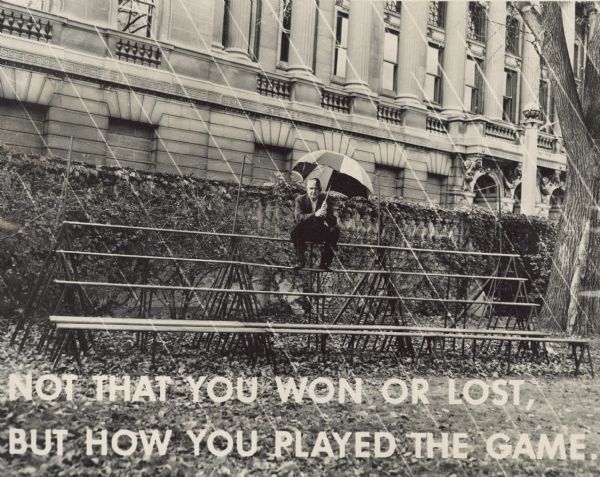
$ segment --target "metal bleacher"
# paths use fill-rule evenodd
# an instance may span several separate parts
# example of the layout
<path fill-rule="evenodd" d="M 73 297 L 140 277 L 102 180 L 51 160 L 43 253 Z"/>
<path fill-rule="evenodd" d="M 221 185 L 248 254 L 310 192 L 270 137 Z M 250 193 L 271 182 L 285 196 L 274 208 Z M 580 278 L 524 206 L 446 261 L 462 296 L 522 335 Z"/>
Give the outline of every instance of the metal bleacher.
<path fill-rule="evenodd" d="M 582 362 L 592 366 L 588 340 L 552 335 L 534 329 L 538 305 L 529 301 L 524 278 L 519 277 L 516 254 L 477 252 L 350 243 L 338 243 L 337 266 L 327 272 L 311 267 L 294 272 L 285 253 L 292 250 L 289 240 L 278 237 L 66 221 L 59 229 L 51 257 L 33 287 L 28 303 L 11 339 L 23 349 L 30 340 L 33 326 L 41 330 L 36 349 L 48 353 L 56 365 L 66 349 L 77 359 L 94 344 L 93 333 L 132 332 L 143 347 L 159 333 L 189 333 L 193 345 L 229 352 L 242 351 L 253 357 L 274 355 L 273 339 L 294 335 L 306 338 L 307 345 L 325 352 L 330 343 L 349 352 L 366 351 L 391 352 L 417 360 L 425 353 L 431 360 L 448 345 L 474 357 L 494 344 L 510 364 L 515 356 L 544 354 L 548 342 L 568 345 L 578 373 Z M 272 300 L 301 301 L 305 311 L 301 321 L 296 316 L 267 317 L 265 301 Z M 259 282 L 265 274 L 284 274 L 295 286 L 266 288 Z M 346 266 L 348 256 L 358 257 L 359 263 Z"/>

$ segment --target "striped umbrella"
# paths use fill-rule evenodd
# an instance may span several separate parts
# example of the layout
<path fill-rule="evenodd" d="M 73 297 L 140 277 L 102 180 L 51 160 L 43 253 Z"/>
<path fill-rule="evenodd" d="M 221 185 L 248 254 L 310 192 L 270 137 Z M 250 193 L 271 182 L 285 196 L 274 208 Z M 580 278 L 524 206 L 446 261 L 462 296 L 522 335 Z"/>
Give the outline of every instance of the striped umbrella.
<path fill-rule="evenodd" d="M 311 152 L 303 157 L 293 166 L 292 171 L 296 172 L 302 176 L 303 180 L 315 178 L 319 178 L 323 188 L 330 191 L 336 191 L 349 197 L 361 197 L 368 198 L 369 194 L 373 194 L 373 187 L 370 178 L 364 169 L 353 159 L 343 154 L 325 150 Z"/>

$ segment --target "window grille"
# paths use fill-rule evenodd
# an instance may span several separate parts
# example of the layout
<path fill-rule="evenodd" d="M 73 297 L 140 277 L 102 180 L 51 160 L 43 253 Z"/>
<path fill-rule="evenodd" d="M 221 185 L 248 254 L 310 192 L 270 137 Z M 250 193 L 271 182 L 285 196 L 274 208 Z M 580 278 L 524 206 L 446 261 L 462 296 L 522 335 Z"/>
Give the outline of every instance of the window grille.
<path fill-rule="evenodd" d="M 445 28 L 446 4 L 448 3 L 444 1 L 430 1 L 429 5 L 428 24 L 435 27 L 441 28 Z"/>
<path fill-rule="evenodd" d="M 486 31 L 486 23 L 487 15 L 485 6 L 484 6 L 478 2 L 469 2 L 467 25 L 467 38 L 478 42 L 485 43 Z"/>
<path fill-rule="evenodd" d="M 155 10 L 155 4 L 154 0 L 118 0 L 117 21 L 118 27 L 120 31 L 148 38 L 152 38 L 152 28 Z"/>
<path fill-rule="evenodd" d="M 506 53 L 508 53 L 516 56 L 520 56 L 520 38 L 521 34 L 520 23 L 518 19 L 511 13 L 507 14 L 506 21 L 506 42 L 505 40 Z"/>
<path fill-rule="evenodd" d="M 388 11 L 396 13 L 400 13 L 401 9 L 401 2 L 399 1 L 386 1 L 385 4 L 385 9 Z"/>

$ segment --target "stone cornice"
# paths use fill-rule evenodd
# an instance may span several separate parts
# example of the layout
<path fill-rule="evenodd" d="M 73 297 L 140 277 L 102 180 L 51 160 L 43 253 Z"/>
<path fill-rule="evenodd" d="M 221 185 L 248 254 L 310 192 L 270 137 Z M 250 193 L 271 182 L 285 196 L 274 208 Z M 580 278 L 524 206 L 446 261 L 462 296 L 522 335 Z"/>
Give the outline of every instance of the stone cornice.
<path fill-rule="evenodd" d="M 178 101 L 204 105 L 212 108 L 235 112 L 251 118 L 267 118 L 294 123 L 299 127 L 313 128 L 317 126 L 321 129 L 342 132 L 351 136 L 364 138 L 370 141 L 383 141 L 396 142 L 420 149 L 442 151 L 450 153 L 465 153 L 470 146 L 457 138 L 453 141 L 443 137 L 429 134 L 425 131 L 385 124 L 378 127 L 358 123 L 353 116 L 350 121 L 341 115 L 321 110 L 313 106 L 294 103 L 276 104 L 280 101 L 260 96 L 256 93 L 237 89 L 235 94 L 227 94 L 218 90 L 221 86 L 215 86 L 215 90 L 207 89 L 211 86 L 203 81 L 181 76 L 180 81 L 167 81 L 173 74 L 163 70 L 153 70 L 152 74 L 160 78 L 153 78 L 146 74 L 147 68 L 106 58 L 90 57 L 90 63 L 81 62 L 88 56 L 71 52 L 55 45 L 51 46 L 40 45 L 32 41 L 0 35 L 4 39 L 12 41 L 18 47 L 0 46 L 0 64 L 41 72 L 60 78 L 68 77 L 76 80 L 93 81 L 105 87 L 124 88 Z M 38 50 L 52 49 L 53 56 L 23 50 L 38 46 Z M 501 155 L 519 162 L 521 157 L 507 150 Z"/>

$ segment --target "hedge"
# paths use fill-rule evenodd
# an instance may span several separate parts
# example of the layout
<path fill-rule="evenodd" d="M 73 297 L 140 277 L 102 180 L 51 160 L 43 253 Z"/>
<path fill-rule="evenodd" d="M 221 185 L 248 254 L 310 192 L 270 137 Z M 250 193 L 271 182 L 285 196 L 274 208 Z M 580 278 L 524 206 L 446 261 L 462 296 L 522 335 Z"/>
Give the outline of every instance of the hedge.
<path fill-rule="evenodd" d="M 227 232 L 231 231 L 237 184 L 154 172 L 93 166 L 82 163 L 71 163 L 67 182 L 66 162 L 62 159 L 17 153 L 0 145 L 0 286 L 3 291 L 0 297 L 0 316 L 13 315 L 23 308 L 31 285 L 42 269 L 53 243 L 53 237 L 62 220 L 90 221 L 106 223 Z M 499 219 L 488 211 L 480 208 L 453 210 L 399 199 L 383 203 L 388 228 L 400 225 L 393 237 L 384 235 L 384 242 L 418 247 L 459 248 L 482 251 L 497 251 L 499 246 L 494 231 L 501 230 L 502 251 L 521 254 L 520 273 L 530 278 L 534 299 L 539 299 L 547 284 L 549 259 L 555 235 L 555 225 L 544 219 L 504 213 Z M 293 201 L 302 188 L 275 176 L 271 186 L 246 186 L 242 188 L 241 201 L 249 211 L 256 210 L 261 214 L 245 213 L 239 217 L 239 230 L 249 233 L 268 234 L 287 237 L 291 226 Z M 370 224 L 376 221 L 378 204 L 362 199 L 338 199 L 337 212 L 342 221 L 353 217 Z M 408 224 L 445 222 L 459 223 L 462 233 L 453 238 L 433 236 L 405 237 L 401 229 Z M 291 259 L 291 248 L 287 243 L 263 248 L 248 245 L 244 251 L 252 260 L 285 263 Z M 78 244 L 88 248 L 101 247 L 110 251 L 132 251 L 132 237 L 116 233 L 108 239 L 100 236 L 77 239 L 95 242 Z M 196 245 L 190 242 L 176 244 L 178 252 L 190 256 L 215 257 L 224 253 L 223 243 L 213 239 Z M 441 269 L 484 269 L 490 265 L 477 260 L 456 263 L 453 258 L 439 257 L 440 263 L 428 264 Z M 343 230 L 341 241 L 376 241 L 376 235 L 372 227 L 369 231 Z M 146 252 L 152 244 L 156 251 L 166 244 L 154 243 L 144 245 Z"/>

